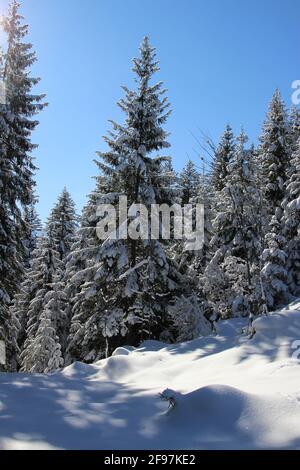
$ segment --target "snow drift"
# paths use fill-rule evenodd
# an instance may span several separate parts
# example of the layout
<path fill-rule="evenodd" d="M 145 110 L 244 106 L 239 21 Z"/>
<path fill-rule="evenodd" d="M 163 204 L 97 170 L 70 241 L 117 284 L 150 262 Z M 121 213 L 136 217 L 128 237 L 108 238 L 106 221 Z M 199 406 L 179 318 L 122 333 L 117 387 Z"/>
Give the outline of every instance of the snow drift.
<path fill-rule="evenodd" d="M 0 449 L 231 449 L 300 449 L 300 353 L 300 304 L 295 303 L 285 310 L 257 319 L 254 323 L 256 334 L 251 340 L 241 331 L 248 326 L 244 319 L 234 319 L 220 323 L 218 335 L 176 345 L 167 345 L 153 341 L 145 342 L 138 350 L 126 346 L 117 350 L 111 358 L 89 365 L 76 363 L 52 375 L 0 374 Z M 161 400 L 158 394 L 165 391 L 174 398 L 175 406 L 168 408 L 168 403 Z"/>

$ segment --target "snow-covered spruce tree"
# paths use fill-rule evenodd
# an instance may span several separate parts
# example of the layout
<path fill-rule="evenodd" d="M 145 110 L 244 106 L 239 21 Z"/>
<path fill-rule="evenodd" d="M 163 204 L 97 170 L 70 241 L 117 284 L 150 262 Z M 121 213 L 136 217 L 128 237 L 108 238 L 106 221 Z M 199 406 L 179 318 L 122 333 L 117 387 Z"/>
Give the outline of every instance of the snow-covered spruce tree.
<path fill-rule="evenodd" d="M 177 178 L 177 187 L 178 203 L 179 201 L 183 207 L 189 204 L 195 204 L 197 201 L 197 197 L 199 193 L 200 179 L 200 174 L 197 170 L 196 165 L 189 159 L 182 171 L 179 174 Z M 172 252 L 176 254 L 176 258 L 180 264 L 185 270 L 191 267 L 191 262 L 194 258 L 195 254 L 194 252 L 189 252 L 184 250 L 185 246 L 185 240 L 184 239 L 180 240 L 176 240 L 172 247 Z"/>
<path fill-rule="evenodd" d="M 10 5 L 9 14 L 4 20 L 4 29 L 7 34 L 7 51 L 4 58 L 4 64 L 1 74 L 1 78 L 5 86 L 5 103 L 0 104 L 0 225 L 0 332 L 2 339 L 7 340 L 4 325 L 7 324 L 8 305 L 16 292 L 23 275 L 23 265 L 26 260 L 26 248 L 23 242 L 26 226 L 23 209 L 34 201 L 33 189 L 34 185 L 33 174 L 35 170 L 31 154 L 35 147 L 31 141 L 31 134 L 38 123 L 34 117 L 43 107 L 42 101 L 43 96 L 32 94 L 32 88 L 39 80 L 30 76 L 30 67 L 35 61 L 35 56 L 31 49 L 31 45 L 23 42 L 28 30 L 27 26 L 22 24 L 22 18 L 18 13 L 19 5 L 15 0 Z"/>
<path fill-rule="evenodd" d="M 211 175 L 207 174 L 200 176 L 200 179 L 197 196 L 192 202 L 196 202 L 198 204 L 203 204 L 204 208 L 204 243 L 202 249 L 198 252 L 196 252 L 195 266 L 198 273 L 203 273 L 205 269 L 212 257 L 211 240 L 214 234 L 212 223 L 215 216 L 215 208 L 216 204 L 215 197 L 215 192 L 212 184 Z"/>
<path fill-rule="evenodd" d="M 8 307 L 10 300 L 9 294 L 13 293 L 16 287 L 15 282 L 14 273 L 21 271 L 20 260 L 16 253 L 15 247 L 16 245 L 16 234 L 15 225 L 9 214 L 8 207 L 8 201 L 2 188 L 8 183 L 9 175 L 12 175 L 13 171 L 12 161 L 6 155 L 6 144 L 8 136 L 7 117 L 7 109 L 5 104 L 1 100 L 0 105 L 0 339 L 8 343 Z M 3 57 L 1 49 L 0 51 L 0 74 L 1 86 L 3 82 Z M 4 366 L 0 365 L 0 371 L 4 370 Z M 5 97 L 1 96 L 2 100 Z"/>
<path fill-rule="evenodd" d="M 56 300 L 59 307 L 57 310 L 56 333 L 58 336 L 61 348 L 63 354 L 66 347 L 66 339 L 68 334 L 70 319 L 69 306 L 73 300 L 68 296 L 68 302 L 66 302 L 64 287 L 66 280 L 66 269 L 67 259 L 76 237 L 76 231 L 78 222 L 78 218 L 75 212 L 75 205 L 68 191 L 64 189 L 57 202 L 51 212 L 46 225 L 46 235 L 49 245 L 55 256 L 59 254 L 59 260 L 64 263 L 55 262 L 59 268 L 55 275 L 55 279 L 49 287 L 51 296 Z M 19 301 L 23 305 L 24 299 L 23 291 L 15 302 L 17 309 Z"/>
<path fill-rule="evenodd" d="M 274 310 L 276 308 L 285 304 L 289 300 L 288 277 L 287 264 L 286 241 L 285 237 L 282 234 L 282 227 L 280 221 L 280 212 L 279 210 L 272 218 L 270 225 L 271 230 L 266 234 L 266 249 L 263 251 L 262 256 L 263 266 L 261 274 L 266 299 L 267 307 Z"/>
<path fill-rule="evenodd" d="M 215 192 L 211 182 L 211 175 L 207 174 L 201 176 L 197 194 L 195 198 L 190 201 L 191 203 L 202 204 L 204 207 L 204 242 L 202 247 L 200 250 L 192 251 L 184 251 L 181 257 L 180 267 L 186 267 L 186 273 L 194 280 L 195 284 L 194 292 L 197 296 L 203 313 L 206 319 L 212 322 L 216 317 L 213 306 L 212 298 L 209 300 L 203 289 L 204 280 L 208 273 L 204 274 L 206 269 L 211 261 L 214 254 L 212 250 L 211 241 L 214 235 L 214 231 L 212 223 L 216 215 L 215 210 Z M 220 286 L 214 288 L 214 294 Z"/>
<path fill-rule="evenodd" d="M 207 311 L 207 303 L 202 299 L 204 298 L 201 286 L 201 280 L 205 270 L 213 255 L 211 245 L 211 240 L 213 236 L 213 229 L 212 222 L 215 216 L 215 193 L 211 183 L 211 176 L 208 174 L 199 176 L 199 183 L 196 196 L 188 202 L 192 204 L 202 204 L 204 207 L 204 242 L 201 249 L 193 251 L 184 251 L 186 241 L 184 240 L 180 242 L 181 252 L 179 258 L 180 262 L 180 266 L 190 277 L 195 279 L 196 283 L 196 288 L 194 292 L 198 297 L 201 304 Z"/>
<path fill-rule="evenodd" d="M 217 200 L 216 208 L 217 212 L 214 224 L 215 235 L 211 243 L 216 250 L 220 249 L 225 253 L 230 251 L 230 255 L 241 257 L 243 259 L 254 260 L 259 249 L 259 242 L 257 238 L 257 227 L 259 222 L 257 220 L 258 192 L 255 186 L 255 163 L 252 150 L 245 150 L 244 146 L 247 141 L 247 137 L 243 131 L 238 138 L 238 144 L 234 153 L 234 157 L 228 168 L 228 174 L 225 181 L 225 188 L 216 196 Z"/>
<path fill-rule="evenodd" d="M 292 106 L 289 116 L 289 144 L 291 153 L 295 152 L 297 150 L 298 144 L 298 140 L 300 137 L 300 111 L 296 106 Z"/>
<path fill-rule="evenodd" d="M 64 261 L 74 240 L 77 221 L 75 213 L 74 204 L 67 191 L 64 190 L 48 219 L 45 238 L 41 239 L 39 249 L 34 250 L 31 257 L 31 262 L 21 286 L 20 292 L 16 295 L 12 306 L 10 310 L 12 315 L 15 315 L 19 322 L 18 344 L 22 349 L 26 337 L 30 336 L 28 329 L 28 321 L 33 321 L 28 316 L 28 312 L 31 302 L 35 302 L 37 293 L 41 288 L 39 282 L 43 282 L 43 276 L 40 269 L 44 269 L 49 257 L 57 267 L 50 270 L 56 279 L 47 283 L 47 290 L 51 290 L 56 293 L 56 298 L 59 294 L 60 307 L 57 322 L 57 334 L 63 351 L 65 350 L 66 344 L 66 339 L 69 327 L 69 318 L 67 310 L 68 303 L 65 302 L 64 291 L 65 264 L 60 263 L 59 261 Z M 35 223 L 35 230 L 38 226 L 34 209 L 28 212 L 30 218 L 29 222 L 32 228 Z M 36 238 L 35 231 L 32 231 L 31 246 L 36 242 Z M 55 260 L 58 254 L 60 260 Z M 33 278 L 37 280 L 37 283 L 33 282 Z M 40 305 L 40 313 L 42 308 L 40 304 L 35 305 Z"/>
<path fill-rule="evenodd" d="M 178 182 L 179 187 L 181 194 L 182 205 L 188 204 L 191 200 L 195 198 L 198 192 L 200 180 L 200 176 L 198 172 L 194 163 L 190 160 L 189 160 L 179 175 Z"/>
<path fill-rule="evenodd" d="M 267 206 L 268 214 L 268 222 L 275 214 L 276 209 L 281 207 L 284 194 L 284 184 L 286 180 L 290 157 L 289 134 L 289 123 L 285 106 L 280 93 L 277 89 L 271 101 L 266 120 L 263 127 L 263 132 L 260 138 L 260 146 L 258 150 L 259 173 L 259 180 Z"/>
<path fill-rule="evenodd" d="M 212 250 L 215 254 L 205 272 L 203 281 L 204 293 L 210 298 L 211 287 L 215 286 L 215 279 L 222 277 L 220 270 L 224 270 L 222 285 L 229 284 L 229 294 L 225 300 L 225 294 L 217 301 L 215 292 L 211 292 L 217 309 L 222 304 L 222 310 L 226 309 L 234 314 L 249 313 L 249 297 L 253 289 L 253 270 L 258 260 L 261 246 L 260 227 L 260 217 L 258 212 L 259 202 L 259 193 L 255 184 L 255 163 L 252 150 L 245 150 L 244 146 L 247 139 L 243 131 L 238 139 L 232 162 L 228 166 L 228 173 L 223 190 L 216 195 L 217 202 L 216 206 L 217 214 L 213 222 L 214 235 L 211 241 Z M 236 270 L 240 270 L 240 276 L 237 272 L 233 275 L 232 264 Z M 239 279 L 244 277 L 244 283 Z M 210 287 L 210 276 L 212 283 Z M 225 261 L 229 256 L 230 260 Z M 224 307 L 224 302 L 228 306 Z"/>
<path fill-rule="evenodd" d="M 208 334 L 211 332 L 211 325 L 206 319 L 203 311 L 199 306 L 199 301 L 196 295 L 191 295 L 188 297 L 182 296 L 177 299 L 174 304 L 168 307 L 168 311 L 173 321 L 173 327 L 176 332 L 176 341 L 186 341 L 194 339 L 199 335 Z"/>
<path fill-rule="evenodd" d="M 228 254 L 224 257 L 219 250 L 208 265 L 201 279 L 202 296 L 206 299 L 203 303 L 205 314 L 211 321 L 221 318 L 224 319 L 234 316 L 248 316 L 251 309 L 252 304 L 250 295 L 252 290 L 249 287 L 247 267 L 246 261 L 239 257 Z"/>
<path fill-rule="evenodd" d="M 75 240 L 75 234 L 78 224 L 78 218 L 75 209 L 75 204 L 66 188 L 64 189 L 59 197 L 57 202 L 52 210 L 47 222 L 46 228 L 48 237 L 51 239 L 54 244 L 55 249 L 60 255 L 60 259 L 63 260 L 68 255 Z"/>
<path fill-rule="evenodd" d="M 297 148 L 292 156 L 291 163 L 291 167 L 286 184 L 284 198 L 282 206 L 283 208 L 283 216 L 281 221 L 282 225 L 282 232 L 287 242 L 286 253 L 287 251 L 287 267 L 289 274 L 289 286 L 291 294 L 295 296 L 300 296 L 300 138 L 299 136 Z"/>
<path fill-rule="evenodd" d="M 49 301 L 55 299 L 55 310 L 52 315 L 56 315 L 55 321 L 56 327 L 56 334 L 60 334 L 64 324 L 63 302 L 61 298 L 62 287 L 58 284 L 61 278 L 61 269 L 62 265 L 59 257 L 59 253 L 55 250 L 52 242 L 47 237 L 39 238 L 37 249 L 34 251 L 32 262 L 22 286 L 22 291 L 18 296 L 15 303 L 16 315 L 25 327 L 25 340 L 23 345 L 21 336 L 19 339 L 22 348 L 21 361 L 23 371 L 31 371 L 34 364 L 32 345 L 36 337 L 39 326 L 42 313 L 48 306 Z"/>
<path fill-rule="evenodd" d="M 42 308 L 39 318 L 39 322 L 37 331 L 31 343 L 30 348 L 23 358 L 23 370 L 34 373 L 48 373 L 56 370 L 62 366 L 64 362 L 62 354 L 61 339 L 65 339 L 66 333 L 63 329 L 65 326 L 63 309 L 65 304 L 62 300 L 62 286 L 60 280 L 61 274 L 57 269 L 50 289 L 44 297 Z"/>
<path fill-rule="evenodd" d="M 73 245 L 70 253 L 66 259 L 66 270 L 64 278 L 65 286 L 65 297 L 71 300 L 67 303 L 65 312 L 70 321 L 70 327 L 66 354 L 65 363 L 69 364 L 76 360 L 84 360 L 88 361 L 90 357 L 94 358 L 95 353 L 91 345 L 89 335 L 86 335 L 86 324 L 89 319 L 91 314 L 86 305 L 82 308 L 81 304 L 86 302 L 86 295 L 82 295 L 82 290 L 91 286 L 91 292 L 93 292 L 94 280 L 100 261 L 102 241 L 97 238 L 96 233 L 96 227 L 99 220 L 97 213 L 98 201 L 110 203 L 117 197 L 117 181 L 115 181 L 115 175 L 101 175 L 96 178 L 96 188 L 89 196 L 88 202 L 82 211 L 80 227 L 76 234 L 76 239 Z M 105 351 L 105 339 L 101 336 L 100 332 L 96 330 L 97 347 L 99 351 Z M 102 290 L 99 288 L 98 295 Z M 103 302 L 100 298 L 99 302 Z M 87 338 L 86 342 L 83 341 Z"/>
<path fill-rule="evenodd" d="M 19 356 L 23 348 L 24 343 L 26 336 L 26 327 L 28 319 L 27 313 L 29 306 L 31 300 L 35 293 L 35 288 L 31 293 L 31 280 L 29 275 L 30 271 L 28 268 L 17 294 L 15 295 L 12 303 L 9 308 L 8 315 L 8 320 L 9 324 L 18 324 L 14 331 L 11 335 L 14 339 L 13 343 L 18 345 L 15 349 L 15 364 L 18 369 L 20 363 Z"/>
<path fill-rule="evenodd" d="M 47 373 L 52 372 L 62 367 L 63 361 L 59 339 L 56 333 L 55 317 L 58 312 L 53 311 L 51 306 L 47 307 L 42 312 L 40 316 L 39 323 L 36 334 L 30 344 L 30 349 L 27 349 L 26 352 L 23 356 L 23 365 L 22 370 L 31 373 Z"/>
<path fill-rule="evenodd" d="M 22 232 L 26 225 L 24 221 L 24 213 L 26 208 L 35 202 L 34 188 L 35 182 L 33 177 L 36 169 L 33 161 L 32 152 L 37 146 L 31 142 L 31 134 L 39 123 L 34 117 L 44 108 L 43 100 L 45 95 L 37 95 L 31 92 L 33 88 L 40 80 L 30 76 L 30 69 L 37 59 L 30 43 L 23 42 L 28 32 L 28 26 L 23 23 L 23 18 L 19 13 L 20 4 L 16 0 L 12 0 L 8 15 L 3 21 L 5 31 L 7 35 L 7 51 L 5 55 L 5 63 L 3 77 L 6 93 L 5 97 L 6 121 L 6 131 L 3 137 L 5 141 L 5 157 L 12 162 L 12 171 L 8 173 L 4 183 L 1 187 L 2 199 L 8 203 L 9 208 L 18 230 Z M 23 238 L 17 238 L 18 244 L 17 248 L 20 253 L 24 251 Z"/>
<path fill-rule="evenodd" d="M 218 147 L 215 152 L 213 163 L 212 176 L 211 182 L 214 189 L 221 192 L 225 185 L 226 180 L 228 173 L 228 166 L 232 161 L 234 156 L 235 146 L 235 141 L 233 133 L 231 127 L 227 125 Z"/>
<path fill-rule="evenodd" d="M 42 230 L 42 223 L 33 204 L 26 207 L 24 211 L 25 231 L 24 238 L 25 238 L 24 242 L 26 249 L 26 256 L 25 267 L 29 268 L 32 255 L 37 246 L 37 241 L 40 234 Z"/>
<path fill-rule="evenodd" d="M 125 87 L 125 97 L 120 101 L 119 105 L 126 115 L 125 125 L 120 125 L 112 121 L 113 129 L 105 139 L 109 147 L 108 151 L 99 154 L 101 159 L 98 163 L 104 179 L 103 189 L 90 200 L 89 210 L 90 230 L 84 228 L 89 234 L 89 247 L 84 251 L 87 255 L 86 268 L 75 275 L 75 282 L 79 280 L 81 286 L 73 310 L 69 349 L 70 358 L 91 361 L 109 354 L 114 347 L 124 343 L 137 344 L 145 338 L 160 338 L 163 333 L 172 329 L 172 318 L 167 312 L 168 306 L 175 303 L 177 298 L 186 293 L 188 283 L 175 264 L 168 256 L 166 249 L 160 241 L 150 238 L 148 229 L 143 229 L 150 221 L 150 204 L 172 204 L 174 197 L 169 184 L 166 184 L 167 174 L 162 173 L 167 160 L 163 157 L 154 156 L 153 153 L 169 147 L 166 131 L 162 127 L 170 113 L 168 103 L 161 83 L 151 85 L 151 78 L 158 69 L 158 63 L 155 58 L 155 50 L 150 45 L 146 37 L 141 46 L 139 58 L 134 59 L 134 71 L 136 75 L 137 89 L 132 91 Z M 142 214 L 139 218 L 133 211 L 129 218 L 130 226 L 133 233 L 135 225 L 137 238 L 122 239 L 121 233 L 127 226 L 127 221 L 118 221 L 116 240 L 112 235 L 103 242 L 97 238 L 96 225 L 101 220 L 101 216 L 97 215 L 97 205 L 107 203 L 117 208 L 120 194 L 127 197 L 126 210 L 134 204 L 143 204 L 148 210 L 141 223 Z"/>

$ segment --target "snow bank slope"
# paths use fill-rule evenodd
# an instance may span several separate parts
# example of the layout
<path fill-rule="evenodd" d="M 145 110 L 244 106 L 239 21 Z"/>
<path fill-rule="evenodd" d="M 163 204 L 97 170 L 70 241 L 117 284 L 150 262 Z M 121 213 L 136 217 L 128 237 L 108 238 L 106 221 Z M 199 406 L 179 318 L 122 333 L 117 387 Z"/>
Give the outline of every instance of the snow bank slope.
<path fill-rule="evenodd" d="M 227 449 L 300 448 L 300 356 L 296 361 L 297 347 L 300 351 L 300 304 L 295 303 L 286 310 L 255 321 L 256 336 L 251 340 L 240 334 L 246 323 L 242 320 L 232 320 L 221 324 L 218 336 L 201 339 L 178 345 L 165 345 L 155 342 L 146 342 L 139 349 L 121 348 L 110 358 L 91 365 L 76 363 L 60 372 L 48 376 L 16 374 L 0 374 L 0 449 L 51 449 L 55 448 L 76 449 Z M 166 389 L 176 402 L 176 406 L 168 410 L 168 404 L 159 399 L 158 394 Z"/>

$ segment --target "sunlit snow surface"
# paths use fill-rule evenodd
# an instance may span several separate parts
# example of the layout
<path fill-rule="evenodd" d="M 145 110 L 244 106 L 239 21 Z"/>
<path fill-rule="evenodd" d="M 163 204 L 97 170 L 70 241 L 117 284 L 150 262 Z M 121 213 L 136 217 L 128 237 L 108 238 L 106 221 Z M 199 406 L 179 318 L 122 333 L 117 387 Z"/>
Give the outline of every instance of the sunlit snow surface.
<path fill-rule="evenodd" d="M 231 320 L 219 324 L 219 335 L 176 345 L 166 345 L 156 342 L 146 342 L 138 349 L 122 347 L 110 358 L 91 365 L 76 363 L 53 375 L 0 374 L 0 449 L 226 449 L 300 449 L 300 353 L 297 361 L 297 346 L 300 351 L 300 303 L 296 302 L 287 309 L 255 321 L 256 336 L 251 340 L 240 333 L 247 324 L 244 320 Z M 176 399 L 176 406 L 168 411 L 168 403 L 162 401 L 158 395 L 166 389 Z"/>

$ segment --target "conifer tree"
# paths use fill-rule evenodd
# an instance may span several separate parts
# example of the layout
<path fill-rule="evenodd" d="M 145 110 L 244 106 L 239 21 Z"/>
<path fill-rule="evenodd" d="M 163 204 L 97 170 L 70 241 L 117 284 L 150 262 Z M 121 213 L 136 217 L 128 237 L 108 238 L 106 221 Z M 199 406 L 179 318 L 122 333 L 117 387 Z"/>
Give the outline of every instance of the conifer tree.
<path fill-rule="evenodd" d="M 266 236 L 266 248 L 262 254 L 263 267 L 261 272 L 266 298 L 267 307 L 273 310 L 277 307 L 284 305 L 289 300 L 288 283 L 287 258 L 286 247 L 286 238 L 281 234 L 280 211 L 278 211 L 272 218 L 270 225 L 271 229 Z"/>
<path fill-rule="evenodd" d="M 169 313 L 173 321 L 173 327 L 170 331 L 171 333 L 173 329 L 173 337 L 171 334 L 161 339 L 174 340 L 179 342 L 192 340 L 202 335 L 211 333 L 211 328 L 210 324 L 205 317 L 201 308 L 199 308 L 199 301 L 196 295 L 194 294 L 187 297 L 183 295 L 181 297 L 177 298 L 174 304 L 168 307 Z"/>
<path fill-rule="evenodd" d="M 117 196 L 117 190 L 116 181 L 114 181 L 115 175 L 101 175 L 96 178 L 96 188 L 89 196 L 88 202 L 82 211 L 80 227 L 76 234 L 76 239 L 73 245 L 70 253 L 66 260 L 66 271 L 64 279 L 65 283 L 65 295 L 70 300 L 67 305 L 65 310 L 67 317 L 71 320 L 66 355 L 64 363 L 69 364 L 76 360 L 82 360 L 89 361 L 91 357 L 93 359 L 99 355 L 99 351 L 104 351 L 106 346 L 106 342 L 103 337 L 101 328 L 95 330 L 97 350 L 95 351 L 88 334 L 85 344 L 84 339 L 86 335 L 86 324 L 92 314 L 87 307 L 87 297 L 95 291 L 95 287 L 94 278 L 98 270 L 102 243 L 97 237 L 96 230 L 97 223 L 99 219 L 97 216 L 97 209 L 98 203 L 111 203 Z M 87 296 L 82 294 L 83 289 L 87 292 Z M 99 286 L 98 295 L 102 293 Z M 102 302 L 102 298 L 98 298 L 99 303 Z"/>
<path fill-rule="evenodd" d="M 42 304 L 38 301 L 40 292 L 44 296 L 46 291 L 52 291 L 52 293 L 58 299 L 60 306 L 56 334 L 58 335 L 62 351 L 64 353 L 69 326 L 69 320 L 68 303 L 71 302 L 70 296 L 67 303 L 64 295 L 65 269 L 65 264 L 61 263 L 62 259 L 65 262 L 75 237 L 75 231 L 77 224 L 77 218 L 75 211 L 74 204 L 68 192 L 64 190 L 48 219 L 45 237 L 40 240 L 39 248 L 33 251 L 31 258 L 31 262 L 21 285 L 20 291 L 15 297 L 11 310 L 11 315 L 15 315 L 19 322 L 18 343 L 20 348 L 23 349 L 25 338 L 34 337 L 36 328 L 32 334 L 29 327 L 29 322 L 36 325 L 42 310 Z M 28 213 L 29 225 L 38 229 L 38 221 L 34 209 L 31 209 Z M 55 276 L 55 280 L 47 281 L 47 287 L 42 288 L 44 280 L 44 276 L 43 271 L 50 269 L 53 277 Z M 30 246 L 33 247 L 36 242 L 36 238 L 35 231 L 32 231 L 32 236 Z M 30 308 L 31 303 L 38 308 L 31 312 Z"/>
<path fill-rule="evenodd" d="M 217 213 L 213 222 L 214 234 L 211 241 L 212 249 L 215 254 L 211 261 L 211 265 L 207 269 L 204 275 L 209 277 L 204 280 L 205 292 L 210 298 L 210 276 L 214 285 L 217 278 L 221 279 L 220 269 L 225 271 L 221 283 L 228 286 L 228 310 L 234 313 L 244 311 L 246 315 L 249 308 L 248 298 L 253 290 L 254 285 L 253 278 L 253 267 L 258 262 L 261 246 L 259 204 L 259 194 L 255 182 L 255 161 L 252 150 L 245 150 L 245 145 L 247 138 L 243 132 L 239 136 L 232 162 L 228 166 L 228 172 L 223 190 L 215 195 L 217 200 L 216 207 Z M 216 293 L 212 291 L 212 296 L 215 300 Z"/>
<path fill-rule="evenodd" d="M 260 138 L 260 145 L 258 154 L 259 168 L 260 173 L 259 178 L 260 183 L 267 206 L 269 217 L 269 222 L 275 214 L 276 209 L 281 207 L 284 194 L 284 186 L 287 176 L 289 165 L 290 154 L 289 139 L 289 130 L 288 119 L 285 106 L 280 93 L 277 89 L 271 101 L 266 120 L 263 127 L 263 132 Z"/>
<path fill-rule="evenodd" d="M 107 203 L 117 207 L 120 195 L 127 196 L 127 209 L 133 204 L 142 204 L 148 209 L 154 204 L 172 204 L 174 197 L 169 184 L 166 184 L 167 175 L 163 170 L 168 159 L 152 155 L 156 152 L 169 147 L 166 131 L 162 127 L 171 112 L 161 83 L 151 85 L 151 78 L 159 68 L 155 56 L 155 49 L 150 46 L 148 38 L 145 38 L 141 46 L 139 58 L 134 59 L 133 66 L 137 84 L 137 90 L 125 89 L 125 96 L 118 104 L 127 116 L 124 126 L 112 121 L 113 129 L 105 139 L 110 149 L 100 154 L 101 159 L 98 163 L 107 187 L 92 199 L 89 206 L 91 229 L 85 270 L 75 275 L 75 279 L 80 279 L 81 289 L 75 300 L 71 328 L 70 355 L 74 357 L 72 350 L 75 346 L 75 354 L 84 360 L 91 361 L 109 353 L 113 347 L 124 342 L 135 344 L 146 338 L 158 338 L 168 327 L 171 320 L 166 308 L 186 289 L 184 278 L 160 241 L 151 239 L 148 233 L 143 232 L 143 227 L 136 215 L 130 216 L 130 225 L 137 224 L 137 238 L 108 237 L 103 243 L 98 239 L 95 227 L 101 218 L 96 216 L 97 204 Z M 120 222 L 116 232 L 120 235 L 128 221 Z M 83 348 L 78 352 L 78 339 Z M 143 222 L 149 222 L 148 214 Z"/>
<path fill-rule="evenodd" d="M 300 113 L 299 109 L 295 106 L 292 106 L 289 116 L 289 137 L 290 141 L 289 142 L 291 154 L 297 150 L 298 142 L 298 141 L 300 137 Z"/>
<path fill-rule="evenodd" d="M 53 312 L 50 307 L 46 307 L 42 312 L 39 321 L 39 323 L 35 337 L 32 339 L 29 350 L 28 348 L 23 356 L 23 365 L 22 370 L 31 373 L 47 373 L 52 372 L 62 367 L 63 361 L 59 339 L 56 332 L 55 322 L 53 318 Z"/>
<path fill-rule="evenodd" d="M 210 175 L 204 175 L 200 177 L 200 182 L 197 197 L 193 200 L 199 204 L 203 204 L 204 208 L 204 243 L 202 248 L 198 254 L 198 261 L 197 272 L 203 273 L 204 270 L 211 259 L 212 255 L 211 242 L 214 232 L 212 223 L 215 216 L 216 199 L 216 194 L 213 188 L 211 177 Z"/>
<path fill-rule="evenodd" d="M 256 228 L 258 223 L 256 218 L 258 194 L 255 185 L 255 163 L 252 150 L 245 150 L 244 146 L 248 139 L 243 130 L 238 139 L 238 144 L 235 151 L 233 160 L 229 166 L 224 189 L 216 196 L 218 200 L 217 205 L 217 215 L 214 222 L 216 234 L 211 243 L 216 247 L 214 248 L 229 251 L 232 255 L 241 257 L 246 260 L 247 258 L 254 259 L 257 253 L 257 242 Z"/>
<path fill-rule="evenodd" d="M 33 353 L 33 346 L 39 326 L 42 313 L 46 308 L 49 301 L 50 294 L 52 300 L 53 294 L 48 293 L 55 291 L 56 307 L 55 315 L 57 315 L 56 324 L 57 332 L 64 323 L 63 303 L 61 299 L 57 300 L 57 296 L 62 290 L 61 285 L 57 289 L 57 284 L 61 278 L 61 263 L 58 252 L 56 252 L 52 243 L 47 237 L 40 238 L 37 248 L 34 252 L 32 262 L 22 286 L 22 291 L 18 297 L 16 308 L 16 314 L 25 325 L 25 338 L 24 345 L 21 344 L 23 350 L 21 356 L 22 370 L 30 372 L 34 364 Z M 58 304 L 62 306 L 57 307 Z"/>
<path fill-rule="evenodd" d="M 23 42 L 29 28 L 23 24 L 23 19 L 19 13 L 19 4 L 14 0 L 10 4 L 9 14 L 4 20 L 4 29 L 7 34 L 7 51 L 5 55 L 0 73 L 5 93 L 5 101 L 0 104 L 0 246 L 0 335 L 5 341 L 7 333 L 7 323 L 8 307 L 22 279 L 24 261 L 26 264 L 26 248 L 23 242 L 26 226 L 23 209 L 33 203 L 35 198 L 33 193 L 34 183 L 33 175 L 36 169 L 31 154 L 35 147 L 31 140 L 31 134 L 38 124 L 35 116 L 43 107 L 43 96 L 33 94 L 32 89 L 40 80 L 30 77 L 30 69 L 36 59 L 31 45 Z"/>
<path fill-rule="evenodd" d="M 19 13 L 20 4 L 16 0 L 12 0 L 8 15 L 4 20 L 4 29 L 7 34 L 7 51 L 5 57 L 5 64 L 3 77 L 6 91 L 6 103 L 7 119 L 6 123 L 8 135 L 6 142 L 6 157 L 12 161 L 14 174 L 10 174 L 3 189 L 3 193 L 9 204 L 12 213 L 21 228 L 22 226 L 23 218 L 18 206 L 21 205 L 24 209 L 35 201 L 34 188 L 35 184 L 33 176 L 36 169 L 33 161 L 32 152 L 37 146 L 31 142 L 31 135 L 38 123 L 34 116 L 45 107 L 43 103 L 44 95 L 37 95 L 31 92 L 33 88 L 40 80 L 30 76 L 30 68 L 37 60 L 31 44 L 23 42 L 28 32 L 28 26 L 23 23 L 23 18 Z"/>
<path fill-rule="evenodd" d="M 15 277 L 16 273 L 20 273 L 22 270 L 20 259 L 16 251 L 16 226 L 10 212 L 10 198 L 7 192 L 13 178 L 13 164 L 12 160 L 8 158 L 6 151 L 8 140 L 8 127 L 7 123 L 8 117 L 8 112 L 5 100 L 4 80 L 3 78 L 4 68 L 2 51 L 0 49 L 0 81 L 1 87 L 0 118 L 0 340 L 4 341 L 8 344 L 8 309 L 10 301 L 10 296 L 12 296 L 16 288 L 16 281 Z M 5 368 L 0 365 L 0 370 Z"/>
<path fill-rule="evenodd" d="M 287 267 L 289 274 L 289 287 L 292 295 L 297 296 L 300 294 L 300 138 L 299 136 L 297 148 L 292 156 L 291 163 L 291 167 L 285 189 L 285 195 L 282 206 L 283 208 L 283 216 L 281 221 L 282 225 L 282 233 L 287 242 Z"/>
<path fill-rule="evenodd" d="M 212 185 L 215 190 L 220 191 L 224 188 L 227 176 L 229 171 L 228 166 L 232 161 L 234 156 L 235 146 L 234 136 L 231 127 L 227 125 L 219 145 L 216 150 L 213 163 L 212 176 Z"/>
<path fill-rule="evenodd" d="M 190 159 L 181 172 L 179 176 L 179 181 L 178 181 L 181 192 L 182 201 L 182 205 L 188 204 L 190 201 L 196 197 L 198 193 L 200 180 L 200 176 L 198 172 L 194 163 Z"/>
<path fill-rule="evenodd" d="M 60 255 L 60 259 L 63 260 L 68 255 L 75 240 L 75 234 L 78 223 L 78 218 L 75 211 L 75 204 L 66 188 L 64 188 L 48 219 L 46 228 L 48 237 L 53 241 L 56 250 Z"/>
<path fill-rule="evenodd" d="M 40 234 L 42 230 L 42 224 L 40 220 L 34 205 L 26 206 L 24 212 L 25 229 L 25 233 L 24 237 L 25 239 L 24 243 L 26 248 L 26 258 L 25 267 L 27 268 L 29 267 L 31 258 L 33 253 L 37 246 L 37 241 Z"/>
<path fill-rule="evenodd" d="M 199 300 L 203 305 L 203 294 L 201 284 L 202 284 L 201 279 L 208 264 L 210 262 L 213 255 L 211 244 L 211 240 L 214 235 L 213 227 L 212 223 L 215 217 L 215 192 L 211 183 L 211 175 L 203 175 L 199 177 L 199 183 L 196 196 L 188 202 L 195 208 L 194 204 L 204 205 L 204 227 L 203 225 L 204 236 L 203 245 L 201 249 L 193 251 L 185 251 L 186 240 L 178 242 L 180 248 L 181 248 L 179 257 L 180 261 L 180 266 L 194 281 L 196 285 L 194 291 L 199 296 Z"/>

